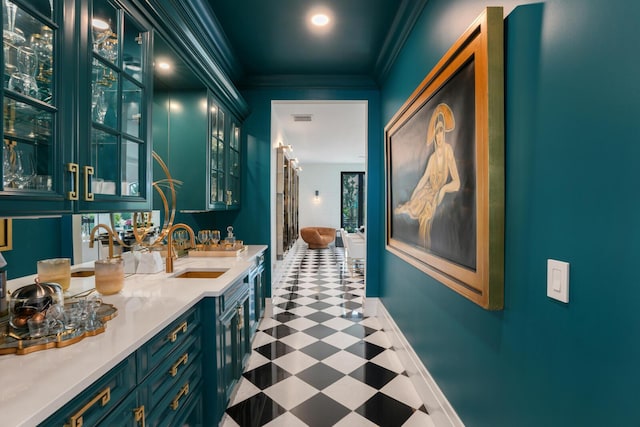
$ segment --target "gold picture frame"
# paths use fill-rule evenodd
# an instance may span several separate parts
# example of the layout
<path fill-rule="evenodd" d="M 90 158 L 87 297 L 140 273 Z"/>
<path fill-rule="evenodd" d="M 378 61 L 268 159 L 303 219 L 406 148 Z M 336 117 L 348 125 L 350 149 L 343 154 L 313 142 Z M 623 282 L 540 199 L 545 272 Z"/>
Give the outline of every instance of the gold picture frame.
<path fill-rule="evenodd" d="M 504 299 L 504 108 L 503 8 L 489 6 L 444 55 L 385 127 L 386 249 L 482 307 L 493 310 L 503 309 Z"/>
<path fill-rule="evenodd" d="M 7 251 L 12 249 L 12 219 L 0 219 L 0 251 Z"/>

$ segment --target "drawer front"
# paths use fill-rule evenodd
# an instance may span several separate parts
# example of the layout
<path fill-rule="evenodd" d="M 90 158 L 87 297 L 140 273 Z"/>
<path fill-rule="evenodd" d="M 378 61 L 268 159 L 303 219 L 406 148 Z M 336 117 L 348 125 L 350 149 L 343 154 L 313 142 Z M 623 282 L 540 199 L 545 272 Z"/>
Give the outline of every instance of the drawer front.
<path fill-rule="evenodd" d="M 249 287 L 247 283 L 243 278 L 237 282 L 232 285 L 223 295 L 218 298 L 220 306 L 218 312 L 223 313 L 230 307 L 234 307 L 238 304 L 235 303 L 244 296 L 244 294 L 248 292 Z"/>
<path fill-rule="evenodd" d="M 136 387 L 135 356 L 131 355 L 90 386 L 44 422 L 40 425 L 47 426 L 56 426 L 67 425 L 71 427 L 97 425 Z"/>
<path fill-rule="evenodd" d="M 137 368 L 138 382 L 142 382 L 151 371 L 185 342 L 188 336 L 200 326 L 200 312 L 194 306 L 178 319 L 171 324 L 141 347 L 137 352 Z"/>
<path fill-rule="evenodd" d="M 144 408 L 138 405 L 137 395 L 134 391 L 122 402 L 106 417 L 99 424 L 100 427 L 138 427 L 143 425 L 142 420 L 144 416 Z"/>
<path fill-rule="evenodd" d="M 181 377 L 168 392 L 158 403 L 154 409 L 148 413 L 146 427 L 165 426 L 174 426 L 177 419 L 182 418 L 188 414 L 185 413 L 191 410 L 190 401 L 194 398 L 200 398 L 202 393 L 201 387 L 202 375 L 202 362 L 200 356 L 187 369 Z"/>
<path fill-rule="evenodd" d="M 141 400 L 147 409 L 147 413 L 152 413 L 165 395 L 170 394 L 175 391 L 176 385 L 181 381 L 184 375 L 194 363 L 201 363 L 201 350 L 200 327 L 190 333 L 185 342 L 160 363 L 158 367 L 149 375 L 138 389 Z"/>

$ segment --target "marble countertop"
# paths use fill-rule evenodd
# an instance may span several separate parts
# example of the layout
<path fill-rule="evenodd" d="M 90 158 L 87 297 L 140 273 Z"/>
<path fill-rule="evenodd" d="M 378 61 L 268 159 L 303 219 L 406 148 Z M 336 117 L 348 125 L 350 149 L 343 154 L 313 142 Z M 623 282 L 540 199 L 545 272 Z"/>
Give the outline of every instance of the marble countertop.
<path fill-rule="evenodd" d="M 185 257 L 174 261 L 174 273 L 137 274 L 126 277 L 123 290 L 117 294 L 103 297 L 104 303 L 113 304 L 118 310 L 117 316 L 108 322 L 104 333 L 83 340 L 71 346 L 40 351 L 25 355 L 0 355 L 0 369 L 3 384 L 0 388 L 0 412 L 3 426 L 36 426 L 99 378 L 203 298 L 219 296 L 239 278 L 246 274 L 254 264 L 254 258 L 268 247 L 261 245 L 249 245 L 247 250 L 236 257 Z M 226 273 L 215 279 L 173 278 L 185 270 L 218 269 L 229 269 Z M 66 294 L 72 295 L 94 287 L 94 277 L 71 278 L 71 285 Z M 8 281 L 7 288 L 14 289 L 25 284 L 33 283 L 34 275 Z"/>

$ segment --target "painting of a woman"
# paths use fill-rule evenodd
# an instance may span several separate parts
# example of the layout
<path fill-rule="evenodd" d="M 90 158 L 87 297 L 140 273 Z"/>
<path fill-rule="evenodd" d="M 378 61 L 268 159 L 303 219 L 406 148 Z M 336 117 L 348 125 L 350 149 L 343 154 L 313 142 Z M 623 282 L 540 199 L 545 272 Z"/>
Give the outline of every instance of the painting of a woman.
<path fill-rule="evenodd" d="M 446 103 L 441 103 L 436 108 L 431 117 L 427 133 L 426 145 L 435 144 L 435 148 L 428 161 L 423 175 L 413 191 L 410 200 L 394 209 L 396 214 L 405 214 L 419 222 L 419 234 L 425 248 L 429 248 L 432 222 L 436 210 L 447 193 L 456 192 L 460 189 L 460 180 L 455 158 L 451 145 L 445 141 L 445 133 L 455 129 L 455 119 L 450 107 Z"/>

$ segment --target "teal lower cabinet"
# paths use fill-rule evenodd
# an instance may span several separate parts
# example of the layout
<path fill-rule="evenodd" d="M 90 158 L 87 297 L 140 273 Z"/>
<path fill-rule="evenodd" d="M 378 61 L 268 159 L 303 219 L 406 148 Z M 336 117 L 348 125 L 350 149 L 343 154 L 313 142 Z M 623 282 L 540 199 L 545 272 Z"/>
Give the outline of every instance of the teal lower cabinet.
<path fill-rule="evenodd" d="M 243 369 L 251 352 L 251 342 L 252 334 L 249 314 L 250 308 L 249 299 L 250 289 L 245 279 L 236 282 L 222 295 L 217 298 L 206 298 L 201 302 L 203 329 L 203 372 L 206 380 L 204 386 L 204 396 L 205 402 L 204 415 L 205 425 L 218 425 L 223 415 L 234 387 L 241 376 Z"/>
<path fill-rule="evenodd" d="M 249 276 L 240 278 L 218 297 L 207 297 L 145 343 L 132 354 L 40 425 L 47 426 L 99 426 L 103 427 L 126 426 L 215 426 L 220 422 L 234 387 L 240 378 L 251 352 L 251 341 L 255 331 L 251 322 L 256 322 L 255 311 L 263 297 L 261 288 L 262 264 L 259 263 Z M 257 299 L 249 299 L 252 293 Z"/>
<path fill-rule="evenodd" d="M 265 308 L 265 291 L 264 287 L 266 282 L 264 266 L 264 254 L 262 253 L 256 257 L 255 266 L 250 272 L 248 277 L 248 281 L 250 288 L 250 299 L 249 318 L 250 328 L 253 334 L 255 333 Z"/>
<path fill-rule="evenodd" d="M 202 382 L 202 345 L 199 307 L 193 307 L 97 381 L 42 423 L 43 426 L 67 426 L 71 427 L 90 426 L 114 427 L 119 426 L 152 426 L 203 425 Z"/>
<path fill-rule="evenodd" d="M 119 419 L 109 416 L 117 412 L 120 416 L 123 411 L 131 414 L 134 409 L 138 407 L 135 390 L 136 385 L 135 366 L 135 355 L 133 354 L 119 364 L 101 378 L 95 382 L 82 393 L 73 399 L 41 424 L 45 426 L 61 426 L 66 425 L 73 427 L 102 425 L 107 426 L 135 426 L 136 424 L 132 416 Z"/>

